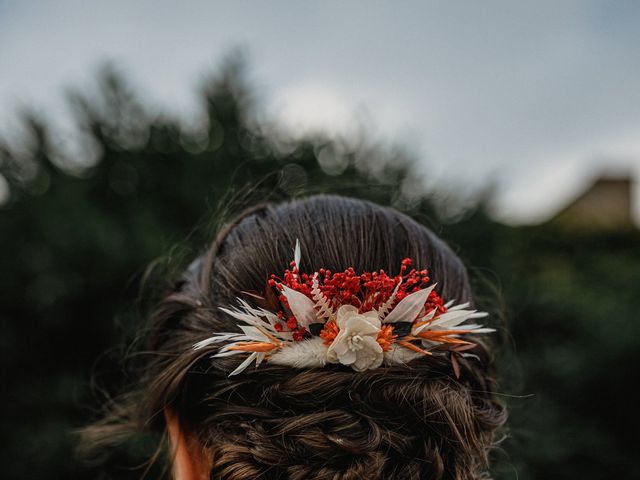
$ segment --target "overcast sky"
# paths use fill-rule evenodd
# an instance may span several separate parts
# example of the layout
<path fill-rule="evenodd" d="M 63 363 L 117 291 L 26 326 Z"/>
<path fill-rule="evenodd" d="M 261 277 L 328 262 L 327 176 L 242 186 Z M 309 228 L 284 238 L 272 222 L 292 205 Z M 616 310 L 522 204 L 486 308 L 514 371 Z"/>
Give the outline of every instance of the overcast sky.
<path fill-rule="evenodd" d="M 293 129 L 327 128 L 339 132 L 364 122 L 374 135 L 411 145 L 429 179 L 456 190 L 475 189 L 486 182 L 499 183 L 499 205 L 502 218 L 524 223 L 543 219 L 579 192 L 599 171 L 640 176 L 640 1 L 465 2 L 389 1 L 174 1 L 0 1 L 0 131 L 10 129 L 19 105 L 41 107 L 55 122 L 65 125 L 63 88 L 91 86 L 100 63 L 113 59 L 150 101 L 165 109 L 188 115 L 196 108 L 195 92 L 203 75 L 212 70 L 231 47 L 244 46 L 249 53 L 251 78 L 257 83 L 266 111 Z"/>

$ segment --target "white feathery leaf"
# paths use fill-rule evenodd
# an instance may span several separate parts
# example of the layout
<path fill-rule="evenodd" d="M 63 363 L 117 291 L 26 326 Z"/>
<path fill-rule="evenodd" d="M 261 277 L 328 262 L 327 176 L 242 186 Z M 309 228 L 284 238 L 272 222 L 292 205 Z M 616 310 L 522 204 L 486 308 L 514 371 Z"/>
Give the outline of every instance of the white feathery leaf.
<path fill-rule="evenodd" d="M 264 352 L 259 352 L 256 359 L 256 366 L 259 366 L 264 360 L 266 356 L 266 353 Z"/>
<path fill-rule="evenodd" d="M 441 330 L 464 329 L 470 328 L 471 326 L 461 324 L 471 318 L 474 311 L 462 310 L 450 311 L 438 316 L 432 321 L 418 327 L 413 330 L 414 335 L 426 330 Z M 481 325 L 477 326 L 481 328 Z"/>
<path fill-rule="evenodd" d="M 443 327 L 452 327 L 460 324 L 470 318 L 470 316 L 476 311 L 461 310 L 457 310 L 459 311 L 447 312 L 440 315 L 433 321 L 429 325 L 430 328 L 437 326 L 442 328 Z"/>
<path fill-rule="evenodd" d="M 220 354 L 224 352 L 229 351 L 229 347 L 230 348 L 238 342 L 231 342 L 222 346 L 218 351 L 216 355 Z M 243 339 L 242 341 L 244 341 Z"/>
<path fill-rule="evenodd" d="M 301 255 L 301 251 L 299 239 L 296 239 L 296 242 L 294 250 L 294 261 L 297 268 L 300 269 Z"/>
<path fill-rule="evenodd" d="M 320 320 L 329 320 L 335 317 L 334 311 L 331 305 L 326 298 L 322 292 L 319 287 L 318 277 L 318 273 L 316 272 L 313 277 L 312 288 L 311 293 L 315 302 L 315 306 L 317 310 L 316 318 Z"/>
<path fill-rule="evenodd" d="M 483 318 L 488 316 L 489 314 L 486 312 L 475 312 L 470 315 L 469 318 Z"/>
<path fill-rule="evenodd" d="M 302 293 L 292 289 L 285 285 L 282 285 L 282 293 L 286 298 L 290 309 L 297 321 L 299 325 L 308 328 L 309 325 L 317 321 L 315 313 L 315 302 Z"/>
<path fill-rule="evenodd" d="M 225 351 L 221 351 L 211 356 L 214 357 L 225 357 L 235 355 L 242 353 L 246 353 L 245 351 L 239 350 L 229 350 Z"/>
<path fill-rule="evenodd" d="M 263 308 L 255 308 L 249 305 L 245 300 L 238 298 L 238 300 L 246 313 L 257 318 L 261 319 L 265 318 L 269 319 L 274 318 L 277 320 L 277 315 Z"/>
<path fill-rule="evenodd" d="M 235 375 L 240 373 L 245 370 L 254 359 L 258 356 L 258 352 L 254 352 L 246 358 L 240 365 L 229 374 L 229 376 Z"/>
<path fill-rule="evenodd" d="M 492 333 L 497 331 L 496 329 L 490 328 L 486 327 L 488 328 L 476 328 L 472 329 L 472 334 L 483 333 Z M 461 327 L 465 327 L 464 325 Z"/>
<path fill-rule="evenodd" d="M 243 320 L 246 324 L 247 324 L 254 327 L 266 330 L 270 330 L 270 324 L 262 318 L 260 317 L 248 317 Z"/>
<path fill-rule="evenodd" d="M 220 310 L 226 313 L 234 318 L 247 322 L 255 321 L 256 320 L 260 320 L 260 318 L 240 310 L 236 309 L 230 309 L 223 307 L 219 307 Z"/>
<path fill-rule="evenodd" d="M 474 330 L 478 329 L 483 328 L 483 326 L 479 324 L 463 324 L 456 326 L 447 328 L 447 330 Z"/>
<path fill-rule="evenodd" d="M 252 307 L 244 300 L 238 298 L 241 307 L 233 310 L 222 307 L 219 308 L 237 319 L 242 321 L 249 325 L 259 328 L 284 341 L 292 341 L 293 337 L 291 332 L 278 331 L 274 326 L 279 322 L 279 318 L 273 313 L 261 308 L 257 309 Z"/>
<path fill-rule="evenodd" d="M 242 342 L 253 342 L 258 341 L 252 336 L 243 335 L 239 335 L 233 339 L 234 341 L 226 344 L 222 346 L 219 350 L 221 352 L 226 350 L 237 343 Z"/>
<path fill-rule="evenodd" d="M 385 319 L 385 323 L 394 323 L 400 321 L 412 322 L 421 312 L 432 290 L 434 289 L 436 284 L 434 284 L 427 288 L 419 290 L 409 295 L 400 301 L 393 309 Z"/>
<path fill-rule="evenodd" d="M 424 330 L 430 329 L 431 325 L 429 324 L 424 324 L 412 330 L 412 335 L 416 335 L 423 331 Z"/>
<path fill-rule="evenodd" d="M 276 325 L 278 321 L 278 317 L 275 315 L 274 315 L 265 316 L 265 317 L 268 323 L 269 330 L 272 331 L 276 331 L 275 329 L 275 325 Z"/>
<path fill-rule="evenodd" d="M 454 306 L 448 307 L 448 311 L 454 311 L 461 310 L 465 309 L 470 306 L 470 302 L 464 302 L 466 303 L 459 304 Z"/>
<path fill-rule="evenodd" d="M 241 334 L 235 333 L 220 333 L 208 338 L 194 344 L 193 347 L 194 350 L 200 349 L 212 344 L 220 342 L 231 339 L 236 337 Z"/>
<path fill-rule="evenodd" d="M 447 336 L 456 337 L 468 334 L 493 333 L 497 330 L 485 327 L 479 324 L 464 324 L 464 322 L 473 317 L 475 311 L 463 310 L 449 310 L 448 312 L 439 316 L 432 322 L 420 326 L 412 330 L 412 334 L 416 335 L 425 330 L 437 332 L 438 331 L 452 330 L 454 331 L 459 330 L 465 333 L 458 334 L 452 333 Z"/>
<path fill-rule="evenodd" d="M 396 296 L 402 283 L 402 278 L 398 284 L 397 284 L 389 298 L 379 307 L 378 311 L 380 320 L 384 320 L 393 306 L 395 302 Z"/>
<path fill-rule="evenodd" d="M 247 324 L 256 328 L 264 328 L 268 329 L 269 324 L 261 320 L 252 320 L 246 322 Z"/>
<path fill-rule="evenodd" d="M 444 305 L 445 308 L 448 308 L 454 305 L 456 300 L 454 299 L 447 301 Z"/>
<path fill-rule="evenodd" d="M 436 315 L 438 313 L 436 308 L 433 308 L 425 315 L 419 318 L 417 321 L 423 322 L 427 321 L 431 321 Z"/>
<path fill-rule="evenodd" d="M 261 309 L 255 308 L 251 306 L 248 302 L 241 298 L 237 297 L 237 300 L 244 311 L 244 313 L 257 317 L 262 317 L 263 315 L 263 310 Z M 239 310 L 241 309 L 236 309 Z"/>
<path fill-rule="evenodd" d="M 259 315 L 267 319 L 268 322 L 273 325 L 273 324 L 279 320 L 276 314 L 275 314 L 264 309 L 260 308 L 258 311 Z"/>
<path fill-rule="evenodd" d="M 270 342 L 270 339 L 262 332 L 257 328 L 253 326 L 247 326 L 239 325 L 239 328 L 243 330 L 248 338 L 249 338 L 253 341 L 264 342 Z"/>
<path fill-rule="evenodd" d="M 257 309 L 251 307 L 243 300 L 239 299 L 245 309 L 251 312 L 252 316 L 242 317 L 244 322 L 266 331 L 277 338 L 284 341 L 293 341 L 293 332 L 279 331 L 275 328 L 276 323 L 279 323 L 279 318 L 275 314 L 264 309 L 263 308 Z"/>

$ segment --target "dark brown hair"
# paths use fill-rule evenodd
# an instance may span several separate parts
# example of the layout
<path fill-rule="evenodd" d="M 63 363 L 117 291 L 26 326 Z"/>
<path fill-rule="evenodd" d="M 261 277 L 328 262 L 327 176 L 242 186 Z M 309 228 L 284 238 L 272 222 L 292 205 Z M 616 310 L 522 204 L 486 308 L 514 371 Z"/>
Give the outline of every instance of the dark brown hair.
<path fill-rule="evenodd" d="M 212 461 L 211 480 L 259 479 L 324 480 L 387 479 L 463 479 L 488 478 L 488 455 L 507 416 L 503 406 L 497 401 L 490 354 L 483 344 L 476 351 L 480 359 L 462 360 L 460 378 L 455 378 L 449 361 L 443 357 L 418 358 L 405 366 L 387 366 L 359 373 L 334 363 L 318 369 L 296 369 L 265 363 L 228 378 L 243 356 L 211 358 L 211 350 L 194 351 L 192 345 L 218 331 L 239 331 L 234 319 L 217 309 L 249 291 L 262 291 L 270 273 L 280 273 L 289 264 L 296 239 L 303 245 L 302 262 L 304 272 L 324 267 L 337 272 L 351 266 L 358 272 L 381 270 L 396 274 L 404 257 L 411 257 L 418 268 L 428 268 L 442 298 L 473 301 L 464 263 L 432 231 L 395 210 L 365 201 L 336 196 L 314 196 L 301 200 L 259 206 L 245 212 L 220 231 L 209 250 L 191 266 L 187 275 L 163 298 L 151 318 L 148 348 L 151 353 L 141 372 L 137 388 L 116 405 L 116 414 L 85 432 L 91 443 L 114 434 L 127 421 L 137 429 L 164 430 L 163 410 L 168 406 Z"/>

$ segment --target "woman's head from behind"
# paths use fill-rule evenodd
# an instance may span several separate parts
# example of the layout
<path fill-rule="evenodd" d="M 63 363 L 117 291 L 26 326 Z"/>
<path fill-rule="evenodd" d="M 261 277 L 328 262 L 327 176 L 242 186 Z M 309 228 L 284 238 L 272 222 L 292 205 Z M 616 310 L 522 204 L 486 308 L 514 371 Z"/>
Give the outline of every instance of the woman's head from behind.
<path fill-rule="evenodd" d="M 505 418 L 505 411 L 495 398 L 490 358 L 482 344 L 474 351 L 475 357 L 460 360 L 456 376 L 447 356 L 423 356 L 403 365 L 386 365 L 358 372 L 337 363 L 318 368 L 296 368 L 267 363 L 245 369 L 240 375 L 228 376 L 244 359 L 242 355 L 217 357 L 191 347 L 214 332 L 239 332 L 238 321 L 218 308 L 234 304 L 237 296 L 251 302 L 247 292 L 263 292 L 270 274 L 282 272 L 288 265 L 297 239 L 303 247 L 301 263 L 309 273 L 325 268 L 337 272 L 352 266 L 357 273 L 381 270 L 397 275 L 403 259 L 410 256 L 418 268 L 427 268 L 441 298 L 464 302 L 472 300 L 466 269 L 457 256 L 428 229 L 395 210 L 364 201 L 334 196 L 317 196 L 280 204 L 259 206 L 242 214 L 220 232 L 208 251 L 193 264 L 184 278 L 163 298 L 152 318 L 150 344 L 151 355 L 129 408 L 140 425 L 169 430 L 176 458 L 174 471 L 178 477 L 224 479 L 332 479 L 467 479 L 485 476 L 488 453 Z"/>

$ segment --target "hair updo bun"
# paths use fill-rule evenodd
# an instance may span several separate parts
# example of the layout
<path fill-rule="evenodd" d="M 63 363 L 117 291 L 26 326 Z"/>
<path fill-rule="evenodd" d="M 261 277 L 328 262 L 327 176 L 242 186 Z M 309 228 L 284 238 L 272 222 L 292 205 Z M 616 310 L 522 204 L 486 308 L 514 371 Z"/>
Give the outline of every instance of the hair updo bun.
<path fill-rule="evenodd" d="M 464 479 L 487 478 L 489 452 L 507 415 L 502 405 L 497 401 L 490 355 L 482 343 L 474 351 L 480 358 L 460 361 L 460 378 L 456 378 L 446 357 L 421 357 L 404 366 L 385 366 L 358 373 L 338 363 L 308 370 L 268 364 L 248 368 L 236 377 L 227 375 L 243 360 L 243 356 L 215 357 L 192 348 L 193 344 L 217 331 L 239 331 L 235 320 L 218 309 L 248 291 L 262 291 L 269 275 L 288 265 L 296 238 L 305 246 L 301 260 L 306 272 L 325 268 L 340 272 L 350 266 L 360 272 L 381 270 L 395 275 L 404 257 L 411 257 L 419 268 L 428 268 L 440 296 L 460 302 L 473 301 L 465 267 L 449 247 L 427 228 L 395 210 L 359 200 L 336 196 L 313 196 L 305 199 L 250 209 L 221 231 L 210 249 L 189 269 L 188 274 L 161 302 L 152 318 L 150 348 L 153 355 L 146 366 L 130 412 L 140 425 L 164 429 L 162 410 L 168 405 L 211 460 L 211 480 L 270 479 L 306 480 L 415 479 Z"/>

